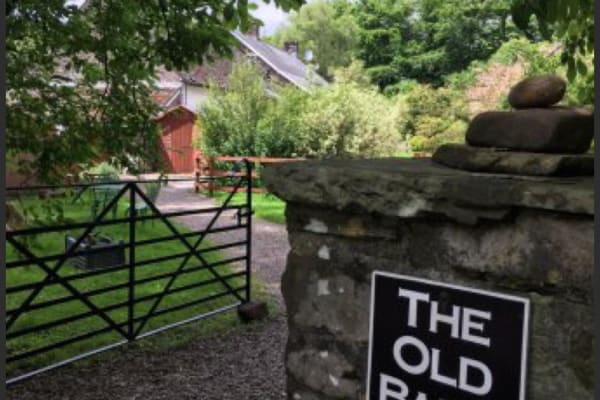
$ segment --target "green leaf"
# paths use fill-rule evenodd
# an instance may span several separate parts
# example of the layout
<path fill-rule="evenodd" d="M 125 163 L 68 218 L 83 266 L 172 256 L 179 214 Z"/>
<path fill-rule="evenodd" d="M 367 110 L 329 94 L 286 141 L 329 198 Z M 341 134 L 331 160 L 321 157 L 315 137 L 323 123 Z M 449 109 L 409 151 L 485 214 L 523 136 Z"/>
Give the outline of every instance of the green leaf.
<path fill-rule="evenodd" d="M 567 65 L 567 77 L 570 82 L 571 82 L 575 79 L 577 72 L 577 71 L 574 59 L 571 56 L 568 60 Z"/>
<path fill-rule="evenodd" d="M 577 61 L 577 73 L 583 76 L 587 75 L 588 69 L 586 65 L 583 61 L 583 60 L 579 58 Z"/>
<path fill-rule="evenodd" d="M 223 11 L 223 16 L 226 22 L 227 21 L 228 22 L 232 20 L 235 14 L 235 9 L 234 4 L 230 2 L 231 3 L 226 4 Z"/>
<path fill-rule="evenodd" d="M 528 28 L 531 17 L 533 13 L 531 8 L 527 4 L 522 1 L 514 1 L 511 9 L 512 17 L 514 22 L 519 28 L 524 29 Z"/>

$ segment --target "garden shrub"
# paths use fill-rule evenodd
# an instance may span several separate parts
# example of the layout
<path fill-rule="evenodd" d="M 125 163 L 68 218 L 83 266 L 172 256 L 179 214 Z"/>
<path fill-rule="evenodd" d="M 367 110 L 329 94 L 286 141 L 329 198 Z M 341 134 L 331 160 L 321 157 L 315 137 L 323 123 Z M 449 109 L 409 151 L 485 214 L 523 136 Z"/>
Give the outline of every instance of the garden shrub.
<path fill-rule="evenodd" d="M 352 83 L 334 85 L 316 90 L 307 102 L 306 109 L 302 118 L 303 126 L 308 145 L 307 151 L 308 155 L 323 157 L 370 157 L 390 155 L 396 150 L 400 142 L 396 125 L 397 119 L 394 113 L 393 103 L 374 88 L 362 88 Z"/>
<path fill-rule="evenodd" d="M 202 127 L 202 147 L 206 154 L 240 156 L 305 157 L 368 157 L 391 154 L 397 146 L 398 136 L 393 103 L 374 88 L 362 86 L 353 82 L 344 82 L 306 92 L 291 86 L 281 87 L 270 86 L 265 82 L 256 66 L 250 63 L 235 65 L 228 89 L 213 89 L 210 99 L 201 111 L 199 120 Z"/>
<path fill-rule="evenodd" d="M 416 135 L 418 136 L 414 136 L 409 139 L 409 144 L 412 151 L 425 151 L 429 146 L 429 141 L 430 141 L 427 137 Z"/>
<path fill-rule="evenodd" d="M 257 141 L 259 120 L 267 111 L 272 100 L 267 96 L 265 84 L 257 67 L 250 63 L 241 63 L 236 65 L 232 72 L 227 90 L 221 90 L 217 85 L 213 85 L 210 94 L 210 99 L 200 111 L 201 136 L 205 152 L 209 154 L 239 156 L 247 155 L 252 156 L 264 155 L 257 147 Z"/>
<path fill-rule="evenodd" d="M 401 135 L 408 140 L 412 151 L 423 151 L 432 152 L 440 145 L 444 143 L 463 141 L 466 128 L 469 117 L 465 97 L 461 91 L 443 87 L 437 89 L 427 85 L 417 85 L 407 93 L 398 97 L 397 107 L 401 114 L 399 123 Z"/>
<path fill-rule="evenodd" d="M 270 101 L 269 106 L 263 115 L 259 119 L 256 141 L 256 146 L 260 155 L 290 157 L 297 157 L 304 153 L 306 145 L 306 139 L 303 134 L 303 127 L 302 114 L 308 101 L 308 94 L 294 87 L 287 87 L 279 88 L 277 97 Z"/>
<path fill-rule="evenodd" d="M 100 163 L 99 163 L 88 168 L 83 171 L 83 174 L 89 173 L 87 174 L 103 175 L 118 179 L 119 175 L 119 171 L 117 167 L 109 162 L 105 161 Z"/>
<path fill-rule="evenodd" d="M 302 157 L 371 157 L 392 155 L 399 150 L 403 141 L 414 151 L 433 152 L 442 143 L 463 142 L 472 104 L 467 102 L 467 91 L 478 86 L 478 77 L 493 66 L 523 63 L 527 76 L 554 73 L 564 77 L 565 69 L 560 60 L 560 49 L 549 56 L 552 44 L 547 42 L 531 43 L 524 39 L 513 39 L 503 44 L 489 60 L 473 62 L 469 69 L 447 76 L 444 86 L 436 88 L 408 79 L 387 87 L 384 94 L 371 85 L 361 62 L 353 62 L 348 67 L 336 69 L 334 84 L 306 92 L 291 86 L 281 87 L 265 82 L 260 69 L 250 62 L 235 65 L 227 89 L 213 87 L 210 99 L 200 114 L 199 122 L 202 126 L 202 148 L 207 154 L 241 156 Z M 564 103 L 570 105 L 593 104 L 593 74 L 587 74 L 569 82 Z M 506 100 L 508 89 L 503 88 L 501 96 L 494 97 L 489 108 L 510 109 Z M 587 67 L 592 70 L 590 56 Z"/>
<path fill-rule="evenodd" d="M 230 78 L 228 88 L 224 89 L 214 86 L 211 90 L 210 99 L 200 111 L 199 121 L 202 133 L 200 146 L 207 154 L 237 156 L 268 156 L 293 157 L 297 155 L 297 150 L 303 139 L 298 136 L 300 120 L 299 113 L 308 94 L 292 88 L 268 87 L 256 65 L 250 62 L 235 64 Z"/>
<path fill-rule="evenodd" d="M 358 60 L 354 59 L 348 66 L 335 68 L 333 71 L 334 79 L 335 83 L 342 84 L 346 84 L 353 83 L 361 87 L 366 88 L 371 88 L 372 84 L 368 73 L 364 67 L 364 63 L 362 60 Z"/>

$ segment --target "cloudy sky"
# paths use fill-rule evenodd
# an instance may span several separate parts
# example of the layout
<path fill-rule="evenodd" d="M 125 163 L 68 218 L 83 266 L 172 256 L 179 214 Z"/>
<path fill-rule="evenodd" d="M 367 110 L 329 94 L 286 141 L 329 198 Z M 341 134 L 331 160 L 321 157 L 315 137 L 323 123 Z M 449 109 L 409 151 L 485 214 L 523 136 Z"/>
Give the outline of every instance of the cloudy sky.
<path fill-rule="evenodd" d="M 262 20 L 264 24 L 261 30 L 261 35 L 271 35 L 278 27 L 287 22 L 288 15 L 283 11 L 275 6 L 272 2 L 267 4 L 259 0 L 254 2 L 259 6 L 257 10 L 252 13 L 257 18 Z"/>

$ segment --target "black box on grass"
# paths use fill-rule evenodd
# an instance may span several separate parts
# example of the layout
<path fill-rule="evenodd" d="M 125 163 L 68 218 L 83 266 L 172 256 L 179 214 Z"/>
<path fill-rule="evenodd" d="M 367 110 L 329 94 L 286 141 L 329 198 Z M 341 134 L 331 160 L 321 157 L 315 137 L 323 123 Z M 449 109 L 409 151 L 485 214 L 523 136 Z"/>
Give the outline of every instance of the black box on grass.
<path fill-rule="evenodd" d="M 125 246 L 123 240 L 115 241 L 107 237 L 96 236 L 84 239 L 77 247 L 76 252 L 89 251 L 89 252 L 77 255 L 69 258 L 69 263 L 77 267 L 88 270 L 108 268 L 125 265 Z M 65 251 L 68 251 L 76 242 L 78 238 L 68 235 L 65 238 Z"/>

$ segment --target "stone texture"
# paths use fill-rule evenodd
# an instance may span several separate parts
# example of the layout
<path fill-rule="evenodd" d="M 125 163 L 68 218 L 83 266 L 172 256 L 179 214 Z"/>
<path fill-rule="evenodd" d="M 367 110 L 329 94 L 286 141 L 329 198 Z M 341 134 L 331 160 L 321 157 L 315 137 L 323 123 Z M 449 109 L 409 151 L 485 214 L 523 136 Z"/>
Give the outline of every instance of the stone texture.
<path fill-rule="evenodd" d="M 500 173 L 507 174 L 545 176 L 594 176 L 594 160 L 593 155 L 553 154 L 507 151 L 490 148 L 480 148 L 466 145 L 454 144 L 446 144 L 438 148 L 432 158 L 436 162 L 454 168 L 476 172 Z"/>
<path fill-rule="evenodd" d="M 348 161 L 339 160 L 294 162 L 266 167 L 263 174 L 267 188 L 285 201 L 293 203 L 303 203 L 328 209 L 352 211 L 353 216 L 375 214 L 385 217 L 415 218 L 434 215 L 473 225 L 481 220 L 498 220 L 508 217 L 513 208 L 522 207 L 594 215 L 593 177 L 562 179 L 551 177 L 530 177 L 506 175 L 479 174 L 445 167 L 426 159 L 411 159 L 389 158 L 385 159 Z"/>
<path fill-rule="evenodd" d="M 479 114 L 471 121 L 466 134 L 466 142 L 470 145 L 480 147 L 504 148 L 513 150 L 534 152 L 553 153 L 582 153 L 589 150 L 593 136 L 593 115 L 589 110 L 558 107 L 508 111 L 490 111 Z"/>
<path fill-rule="evenodd" d="M 524 79 L 511 88 L 508 97 L 508 101 L 512 107 L 517 109 L 532 108 L 540 108 L 552 106 L 562 100 L 566 90 L 566 82 L 561 78 L 555 75 L 542 75 Z"/>
<path fill-rule="evenodd" d="M 591 400 L 593 393 L 593 286 L 593 191 L 591 178 L 538 178 L 477 174 L 435 166 L 428 160 L 394 160 L 306 162 L 267 168 L 263 175 L 269 188 L 287 201 L 286 216 L 291 249 L 282 282 L 282 291 L 286 305 L 289 333 L 286 354 L 288 400 L 364 400 L 366 391 L 370 289 L 371 274 L 376 270 L 419 277 L 526 297 L 531 301 L 531 316 L 527 386 L 527 400 Z"/>
<path fill-rule="evenodd" d="M 292 248 L 283 280 L 282 291 L 286 302 L 289 331 L 287 358 L 289 400 L 294 392 L 311 399 L 302 389 L 321 400 L 340 399 L 360 399 L 366 388 L 370 276 L 373 271 L 381 270 L 529 297 L 532 304 L 528 383 L 528 400 L 591 399 L 593 391 L 591 366 L 593 317 L 592 308 L 593 220 L 589 217 L 522 209 L 507 221 L 483 223 L 471 226 L 428 218 L 410 219 L 397 218 L 396 238 L 352 237 L 313 232 L 294 228 L 289 233 Z M 322 221 L 328 226 L 336 226 L 353 217 L 353 213 L 331 212 Z M 317 362 L 319 353 L 326 351 L 330 354 L 343 354 L 343 359 L 333 363 Z M 288 214 L 307 214 L 316 209 L 292 203 Z M 344 390 L 339 391 L 328 378 L 330 374 L 344 378 Z M 330 249 L 330 259 L 324 260 L 317 255 L 324 244 Z"/>
<path fill-rule="evenodd" d="M 339 301 L 352 301 L 345 298 L 350 291 L 359 303 L 363 284 L 368 285 L 373 268 L 397 270 L 399 264 L 413 267 L 402 271 L 411 274 L 434 267 L 440 279 L 450 273 L 490 280 L 510 290 L 517 288 L 543 293 L 558 294 L 574 301 L 592 301 L 592 254 L 582 250 L 593 248 L 593 227 L 591 216 L 576 215 L 532 210 L 519 210 L 503 221 L 488 221 L 472 226 L 433 218 L 395 219 L 395 238 L 376 238 L 371 237 L 353 238 L 315 233 L 300 229 L 290 228 L 290 243 L 292 247 L 283 280 L 282 293 L 294 291 L 294 297 L 311 298 L 313 310 L 317 310 L 321 301 L 333 301 L 324 296 L 313 300 L 312 295 L 317 293 L 319 280 L 329 280 L 329 293 L 338 293 L 340 287 L 345 288 Z M 325 223 L 333 225 L 350 217 L 350 213 L 330 211 Z M 288 215 L 311 213 L 311 208 L 295 204 L 289 207 Z M 322 245 L 330 248 L 330 259 L 324 260 L 317 255 Z M 302 292 L 292 284 L 302 279 Z M 308 264 L 313 265 L 316 275 L 304 267 Z M 326 316 L 327 323 L 334 323 L 335 317 Z M 346 277 L 354 281 L 339 285 Z M 351 329 L 353 336 L 359 331 Z M 311 320 L 321 317 L 312 315 Z M 296 310 L 294 305 L 286 304 Z"/>
<path fill-rule="evenodd" d="M 353 379 L 349 379 L 344 376 L 354 371 L 354 366 L 348 361 L 344 355 L 327 350 L 311 349 L 288 352 L 286 360 L 286 367 L 294 379 L 301 381 L 303 385 L 318 393 L 322 393 L 332 399 L 347 399 L 356 398 L 360 389 L 360 385 Z"/>

